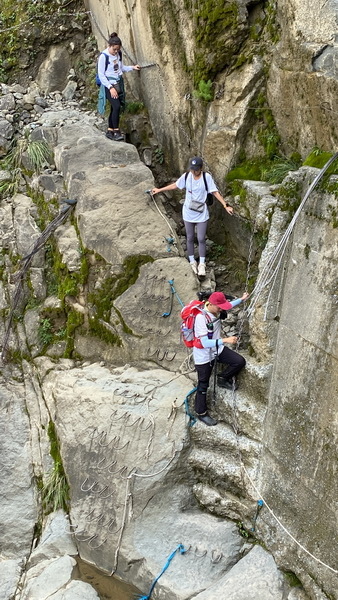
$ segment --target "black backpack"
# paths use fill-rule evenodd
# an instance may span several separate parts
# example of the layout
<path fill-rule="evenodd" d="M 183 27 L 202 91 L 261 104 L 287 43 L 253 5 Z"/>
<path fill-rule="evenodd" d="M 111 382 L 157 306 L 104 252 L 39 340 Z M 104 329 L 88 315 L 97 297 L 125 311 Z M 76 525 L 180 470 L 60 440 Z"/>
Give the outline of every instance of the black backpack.
<path fill-rule="evenodd" d="M 214 199 L 214 198 L 213 194 L 208 192 L 208 188 L 206 179 L 206 175 L 204 171 L 202 173 L 205 187 L 206 193 L 207 191 L 206 205 L 208 206 L 212 206 Z M 185 185 L 186 183 L 189 172 L 186 172 L 185 177 Z"/>

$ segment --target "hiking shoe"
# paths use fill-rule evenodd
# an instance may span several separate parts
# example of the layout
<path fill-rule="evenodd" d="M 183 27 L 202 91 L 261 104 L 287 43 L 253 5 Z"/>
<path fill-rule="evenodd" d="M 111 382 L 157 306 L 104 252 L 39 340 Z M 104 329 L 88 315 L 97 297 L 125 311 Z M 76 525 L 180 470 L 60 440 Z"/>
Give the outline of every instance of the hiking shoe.
<path fill-rule="evenodd" d="M 230 390 L 230 391 L 237 390 L 239 386 L 236 380 L 237 379 L 231 378 L 230 380 L 225 378 L 221 376 L 217 376 L 217 385 L 222 388 Z"/>
<path fill-rule="evenodd" d="M 106 135 L 107 138 L 113 140 L 114 140 L 114 136 L 113 131 L 108 130 L 105 135 Z"/>
<path fill-rule="evenodd" d="M 197 415 L 197 418 L 206 425 L 209 426 L 213 426 L 217 425 L 218 421 L 212 418 L 210 415 L 206 414 L 207 415 Z"/>
<path fill-rule="evenodd" d="M 190 263 L 190 265 L 192 270 L 195 275 L 197 275 L 198 271 L 198 266 L 196 261 L 192 263 Z"/>
<path fill-rule="evenodd" d="M 124 135 L 119 131 L 114 131 L 113 137 L 114 141 L 119 141 L 124 140 Z"/>
<path fill-rule="evenodd" d="M 204 277 L 206 276 L 206 272 L 205 263 L 199 263 L 198 268 L 198 269 L 197 273 L 199 277 Z"/>

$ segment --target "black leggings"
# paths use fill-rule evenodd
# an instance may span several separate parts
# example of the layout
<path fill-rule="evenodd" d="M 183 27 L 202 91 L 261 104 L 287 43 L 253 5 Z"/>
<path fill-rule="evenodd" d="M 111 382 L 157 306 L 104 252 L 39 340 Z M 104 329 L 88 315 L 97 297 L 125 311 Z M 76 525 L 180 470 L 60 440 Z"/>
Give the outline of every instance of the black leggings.
<path fill-rule="evenodd" d="M 209 386 L 209 382 L 215 361 L 215 360 L 207 363 L 194 365 L 198 375 L 198 381 L 197 390 L 195 398 L 195 412 L 200 415 L 207 413 L 207 405 L 206 401 L 207 395 L 207 390 Z M 222 371 L 221 376 L 229 380 L 241 370 L 245 366 L 246 362 L 244 358 L 241 355 L 225 346 L 218 358 L 218 362 L 229 365 Z"/>
<path fill-rule="evenodd" d="M 121 103 L 119 98 L 112 98 L 110 92 L 109 88 L 105 88 L 106 96 L 106 97 L 109 102 L 111 106 L 110 113 L 108 121 L 108 128 L 113 129 L 118 129 L 119 125 L 120 111 L 121 107 Z"/>

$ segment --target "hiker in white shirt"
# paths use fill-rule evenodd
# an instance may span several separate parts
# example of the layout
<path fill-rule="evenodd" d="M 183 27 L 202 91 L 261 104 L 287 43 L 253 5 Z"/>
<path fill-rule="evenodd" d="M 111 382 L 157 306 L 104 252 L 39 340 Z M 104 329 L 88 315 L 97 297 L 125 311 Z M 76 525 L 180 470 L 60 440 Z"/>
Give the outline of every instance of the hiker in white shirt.
<path fill-rule="evenodd" d="M 233 215 L 233 208 L 227 203 L 219 192 L 215 183 L 212 177 L 209 173 L 203 173 L 203 161 L 201 157 L 192 157 L 189 162 L 189 172 L 182 174 L 178 180 L 174 183 L 161 188 L 154 188 L 151 194 L 156 194 L 160 192 L 178 189 L 186 189 L 185 201 L 184 201 L 182 214 L 186 232 L 187 242 L 187 253 L 189 262 L 194 273 L 203 278 L 206 273 L 205 269 L 206 249 L 206 234 L 209 217 L 208 207 L 206 203 L 208 193 L 212 194 L 222 205 L 229 215 Z M 199 263 L 197 263 L 194 254 L 194 243 L 195 227 L 197 234 L 199 257 Z"/>

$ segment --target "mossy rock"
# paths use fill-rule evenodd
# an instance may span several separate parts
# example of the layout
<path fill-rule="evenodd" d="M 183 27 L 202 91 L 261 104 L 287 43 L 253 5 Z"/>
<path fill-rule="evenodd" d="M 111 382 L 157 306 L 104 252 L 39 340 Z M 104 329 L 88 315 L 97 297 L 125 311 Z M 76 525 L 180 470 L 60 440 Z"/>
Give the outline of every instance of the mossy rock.
<path fill-rule="evenodd" d="M 306 158 L 303 163 L 303 166 L 316 167 L 314 168 L 322 169 L 328 161 L 332 158 L 333 154 L 332 152 L 324 151 L 317 148 L 314 148 Z M 338 174 L 338 157 L 332 164 L 327 171 L 326 174 Z"/>

